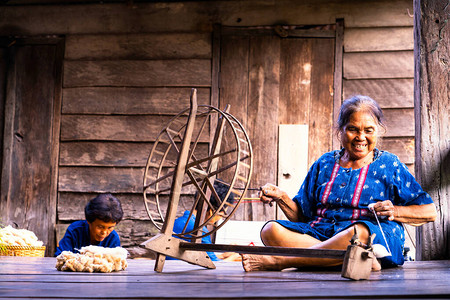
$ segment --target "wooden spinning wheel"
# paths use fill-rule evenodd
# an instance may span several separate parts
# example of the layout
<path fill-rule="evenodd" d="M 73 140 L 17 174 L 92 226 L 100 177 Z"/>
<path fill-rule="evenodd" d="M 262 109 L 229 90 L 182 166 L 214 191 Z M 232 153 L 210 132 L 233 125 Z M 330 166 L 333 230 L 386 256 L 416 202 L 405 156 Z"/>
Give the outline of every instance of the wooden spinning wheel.
<path fill-rule="evenodd" d="M 252 150 L 249 138 L 243 127 L 238 120 L 229 113 L 229 106 L 223 111 L 208 105 L 197 105 L 196 90 L 193 88 L 190 100 L 191 106 L 178 114 L 162 130 L 155 142 L 148 159 L 143 180 L 143 192 L 146 209 L 152 223 L 161 231 L 159 235 L 145 243 L 145 247 L 152 249 L 158 253 L 160 267 L 155 266 L 155 270 L 161 270 L 165 259 L 164 253 L 157 245 L 154 238 L 173 241 L 172 235 L 182 238 L 188 238 L 194 242 L 217 231 L 233 214 L 244 196 L 249 185 L 253 166 Z M 190 208 L 189 220 L 194 211 L 197 211 L 193 230 L 187 230 L 186 225 L 181 233 L 173 234 L 172 230 L 177 209 L 182 194 L 193 194 L 195 191 L 196 196 Z M 214 217 L 219 215 L 225 220 L 220 225 L 209 231 L 202 230 Z M 225 196 L 220 197 L 215 187 L 216 180 L 228 188 Z M 199 255 L 206 258 L 205 266 L 210 268 L 212 263 L 205 253 Z M 211 141 L 208 128 L 215 128 L 213 139 Z M 170 255 L 191 262 L 187 257 L 179 257 L 175 252 Z M 230 196 L 236 200 L 232 203 L 226 201 Z M 213 198 L 219 205 L 210 204 Z M 210 143 L 210 147 L 205 148 L 205 143 Z M 206 216 L 206 210 L 211 213 Z"/>
<path fill-rule="evenodd" d="M 174 183 L 174 174 L 179 163 L 185 165 L 183 178 L 181 184 L 181 194 L 192 194 L 194 190 L 196 194 L 195 201 L 187 208 L 192 214 L 195 209 L 200 207 L 201 212 L 208 210 L 212 213 L 207 217 L 196 218 L 197 223 L 194 230 L 188 231 L 184 228 L 183 232 L 174 235 L 183 238 L 191 238 L 193 233 L 198 238 L 212 234 L 231 217 L 237 208 L 250 182 L 252 167 L 252 151 L 249 139 L 243 127 L 238 120 L 228 113 L 229 107 L 222 111 L 208 105 L 200 105 L 196 107 L 196 91 L 194 90 L 191 99 L 192 103 L 191 108 L 187 108 L 171 119 L 158 136 L 149 156 L 145 170 L 143 186 L 145 207 L 152 222 L 160 231 L 166 219 L 164 214 L 167 210 L 169 204 L 166 199 L 169 194 Z M 188 155 L 186 163 L 175 160 L 181 152 L 181 144 L 187 135 L 192 136 L 190 144 L 185 145 L 188 149 Z M 219 214 L 224 220 L 221 225 L 208 232 L 203 232 L 202 228 Z M 217 123 L 214 138 L 208 150 L 205 143 L 210 142 L 208 128 L 213 123 Z M 219 195 L 213 182 L 218 181 L 228 190 L 225 196 Z M 223 200 L 230 197 L 235 199 L 234 204 Z M 220 203 L 218 207 L 211 204 L 212 199 Z M 188 122 L 194 125 L 188 130 Z M 192 109 L 197 110 L 194 116 Z"/>

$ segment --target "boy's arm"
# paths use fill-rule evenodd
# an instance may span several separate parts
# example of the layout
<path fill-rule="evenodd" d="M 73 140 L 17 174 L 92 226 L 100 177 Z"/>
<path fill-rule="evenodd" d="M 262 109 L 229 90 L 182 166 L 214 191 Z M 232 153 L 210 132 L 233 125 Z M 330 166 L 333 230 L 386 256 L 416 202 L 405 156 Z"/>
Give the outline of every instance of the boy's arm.
<path fill-rule="evenodd" d="M 75 252 L 76 244 L 75 245 L 76 238 L 73 232 L 69 230 L 69 228 L 68 227 L 64 236 L 60 241 L 55 253 L 55 256 L 57 256 L 62 253 L 60 252 L 67 251 Z"/>

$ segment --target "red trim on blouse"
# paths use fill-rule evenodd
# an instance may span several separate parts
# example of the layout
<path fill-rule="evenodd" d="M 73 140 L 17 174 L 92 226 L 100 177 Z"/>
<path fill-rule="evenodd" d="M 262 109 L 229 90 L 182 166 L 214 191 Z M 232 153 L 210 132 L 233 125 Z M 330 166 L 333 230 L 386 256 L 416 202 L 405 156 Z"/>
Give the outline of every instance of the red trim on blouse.
<path fill-rule="evenodd" d="M 332 186 L 338 173 L 339 167 L 340 169 L 339 163 L 335 163 L 330 179 L 325 188 L 325 190 L 322 196 L 321 202 L 324 206 L 325 205 L 329 196 L 330 195 Z"/>
<path fill-rule="evenodd" d="M 362 168 L 361 168 L 357 184 L 356 185 L 356 186 L 351 204 L 354 207 L 358 207 L 358 206 L 363 188 L 366 178 L 368 173 L 369 165 L 367 165 Z"/>

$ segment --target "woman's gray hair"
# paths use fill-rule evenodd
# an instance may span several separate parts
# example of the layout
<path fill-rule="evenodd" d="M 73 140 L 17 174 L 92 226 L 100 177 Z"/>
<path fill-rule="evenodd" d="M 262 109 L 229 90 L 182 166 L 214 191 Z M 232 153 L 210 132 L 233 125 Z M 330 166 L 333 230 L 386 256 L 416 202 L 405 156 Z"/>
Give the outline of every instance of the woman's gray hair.
<path fill-rule="evenodd" d="M 351 115 L 356 112 L 361 111 L 367 112 L 371 114 L 374 118 L 378 125 L 385 129 L 387 128 L 384 122 L 384 116 L 382 111 L 380 107 L 376 101 L 371 98 L 367 96 L 360 95 L 356 95 L 346 100 L 342 103 L 340 110 L 339 116 L 337 122 L 337 129 L 338 134 L 342 132 L 345 125 L 347 125 L 350 120 Z"/>

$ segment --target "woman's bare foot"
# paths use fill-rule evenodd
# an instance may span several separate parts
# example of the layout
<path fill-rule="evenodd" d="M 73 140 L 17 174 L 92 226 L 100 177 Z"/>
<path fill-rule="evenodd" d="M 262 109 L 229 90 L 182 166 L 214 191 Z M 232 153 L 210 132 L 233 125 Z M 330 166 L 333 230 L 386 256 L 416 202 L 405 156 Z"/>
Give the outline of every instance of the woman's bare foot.
<path fill-rule="evenodd" d="M 377 260 L 379 259 L 374 258 L 373 260 L 372 271 L 380 271 L 381 269 L 381 265 L 379 261 Z"/>
<path fill-rule="evenodd" d="M 243 267 L 246 272 L 254 271 L 271 270 L 278 271 L 284 269 L 278 264 L 278 260 L 276 256 L 257 255 L 245 254 L 241 254 Z"/>

